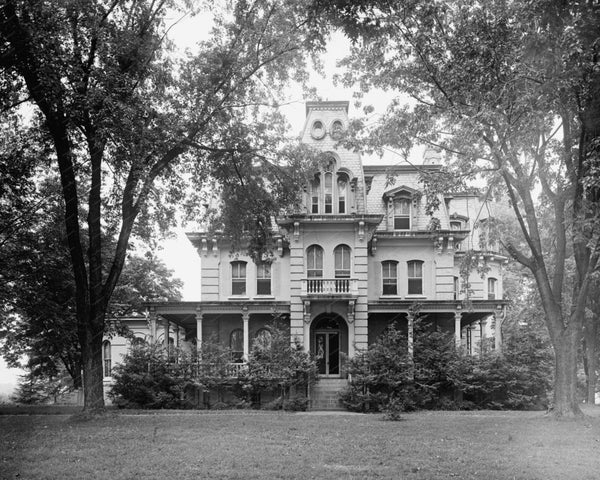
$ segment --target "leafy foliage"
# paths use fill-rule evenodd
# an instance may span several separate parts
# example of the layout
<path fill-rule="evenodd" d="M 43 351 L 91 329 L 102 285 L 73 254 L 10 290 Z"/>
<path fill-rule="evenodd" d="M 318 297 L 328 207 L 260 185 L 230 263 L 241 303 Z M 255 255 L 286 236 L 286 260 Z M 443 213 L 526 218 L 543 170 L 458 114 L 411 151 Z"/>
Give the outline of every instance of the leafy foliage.
<path fill-rule="evenodd" d="M 305 352 L 300 344 L 290 342 L 289 330 L 274 321 L 269 327 L 270 336 L 259 337 L 254 341 L 248 362 L 247 374 L 239 381 L 243 397 L 251 401 L 259 397 L 260 393 L 267 392 L 277 395 L 280 399 L 278 405 L 285 409 L 294 410 L 306 410 L 308 403 L 306 396 L 309 387 L 317 381 L 317 366 L 315 361 L 308 352 Z"/>
<path fill-rule="evenodd" d="M 304 1 L 227 2 L 217 5 L 200 5 L 199 10 L 212 13 L 213 23 L 207 39 L 199 43 L 197 52 L 175 62 L 166 39 L 168 11 L 190 7 L 189 2 L 141 0 L 42 3 L 19 0 L 6 0 L 0 9 L 0 94 L 4 112 L 25 101 L 32 105 L 52 148 L 52 154 L 44 156 L 58 167 L 70 260 L 74 279 L 77 328 L 85 373 L 85 409 L 102 408 L 101 343 L 106 314 L 124 264 L 132 235 L 147 237 L 154 223 L 166 229 L 176 218 L 175 207 L 184 203 L 188 191 L 199 192 L 216 165 L 227 166 L 232 157 L 250 158 L 253 152 L 264 151 L 276 129 L 269 120 L 269 112 L 278 105 L 283 86 L 291 79 L 305 81 L 306 50 L 319 49 L 324 39 L 307 25 Z M 103 233 L 117 242 L 109 248 L 102 240 Z M 9 141 L 20 142 L 19 136 L 9 131 Z M 185 188 L 194 181 L 196 189 Z"/>
<path fill-rule="evenodd" d="M 390 420 L 397 420 L 401 411 L 417 409 L 491 408 L 498 409 L 539 409 L 547 407 L 552 380 L 552 357 L 547 340 L 532 329 L 521 329 L 507 339 L 503 354 L 491 352 L 475 357 L 462 355 L 455 349 L 453 335 L 438 331 L 422 319 L 415 321 L 414 359 L 408 355 L 406 336 L 393 325 L 389 326 L 382 336 L 364 352 L 349 361 L 348 370 L 352 379 L 348 388 L 342 395 L 342 401 L 347 408 L 354 411 L 383 411 Z"/>
<path fill-rule="evenodd" d="M 177 363 L 168 361 L 165 357 L 165 352 L 162 346 L 140 345 L 129 350 L 122 363 L 115 365 L 112 372 L 114 383 L 109 395 L 118 407 L 129 408 L 148 408 L 152 409 L 169 408 L 189 408 L 193 405 L 186 399 L 185 394 L 186 389 L 196 385 L 190 371 L 179 365 L 185 365 L 186 362 Z M 177 352 L 178 356 L 184 359 L 185 355 L 181 352 Z"/>
<path fill-rule="evenodd" d="M 428 189 L 452 190 L 457 185 L 452 177 L 468 181 L 479 177 L 487 181 L 491 195 L 507 195 L 519 225 L 520 235 L 500 238 L 507 252 L 530 271 L 536 282 L 556 356 L 554 409 L 558 415 L 580 414 L 576 396 L 576 370 L 578 342 L 590 280 L 600 257 L 598 191 L 596 179 L 600 130 L 599 16 L 594 2 L 538 0 L 526 2 L 419 1 L 398 3 L 376 0 L 361 2 L 314 0 L 315 10 L 325 14 L 354 40 L 351 55 L 344 61 L 348 73 L 344 79 L 349 86 L 357 81 L 364 92 L 373 86 L 398 92 L 399 98 L 391 104 L 382 121 L 371 129 L 363 129 L 362 141 L 369 148 L 391 147 L 404 152 L 419 143 L 442 149 L 449 161 L 441 181 L 423 177 Z M 577 268 L 572 282 L 566 278 L 567 259 L 572 254 Z M 555 228 L 555 235 L 547 238 L 541 233 L 546 217 Z M 413 99 L 407 106 L 400 96 Z"/>

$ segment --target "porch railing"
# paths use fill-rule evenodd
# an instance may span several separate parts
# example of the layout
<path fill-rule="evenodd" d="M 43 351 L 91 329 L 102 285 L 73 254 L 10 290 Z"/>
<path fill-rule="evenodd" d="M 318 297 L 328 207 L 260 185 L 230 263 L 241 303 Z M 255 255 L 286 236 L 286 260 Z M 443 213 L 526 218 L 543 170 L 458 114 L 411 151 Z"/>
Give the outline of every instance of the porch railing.
<path fill-rule="evenodd" d="M 357 279 L 353 278 L 335 278 L 331 279 L 319 278 L 308 278 L 302 280 L 301 294 L 307 296 L 339 296 L 358 295 L 358 288 Z"/>
<path fill-rule="evenodd" d="M 172 371 L 178 371 L 186 374 L 192 378 L 200 378 L 204 377 L 236 379 L 245 376 L 248 372 L 248 363 L 223 363 L 225 364 L 213 363 L 183 362 L 171 363 L 168 368 Z M 264 376 L 276 376 L 278 371 L 277 367 L 270 364 L 264 364 L 260 366 L 260 374 Z"/>

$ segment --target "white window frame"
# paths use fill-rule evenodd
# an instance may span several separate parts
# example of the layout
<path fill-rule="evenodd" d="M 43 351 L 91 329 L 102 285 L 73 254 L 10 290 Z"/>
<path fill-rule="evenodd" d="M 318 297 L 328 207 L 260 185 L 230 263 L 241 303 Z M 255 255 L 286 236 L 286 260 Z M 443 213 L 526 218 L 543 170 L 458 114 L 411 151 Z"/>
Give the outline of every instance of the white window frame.
<path fill-rule="evenodd" d="M 423 279 L 424 261 L 420 260 L 411 260 L 407 262 L 407 292 L 408 296 L 423 296 Z M 420 292 L 411 292 L 411 283 L 414 285 L 417 280 L 420 284 Z M 415 268 L 410 269 L 413 267 L 419 266 L 420 271 L 420 275 L 416 275 L 418 273 Z"/>
<path fill-rule="evenodd" d="M 382 295 L 387 296 L 398 296 L 398 261 L 392 260 L 381 261 L 382 281 Z M 394 289 L 394 293 L 385 293 L 386 285 L 393 285 Z M 394 271 L 394 275 L 391 275 L 391 267 L 386 275 L 385 266 L 393 266 Z"/>
<path fill-rule="evenodd" d="M 247 262 L 241 261 L 236 260 L 231 262 L 231 288 L 232 296 L 243 296 L 247 295 Z M 243 288 L 241 292 L 236 292 L 236 285 L 243 285 Z M 241 267 L 243 267 L 243 277 L 241 274 Z M 238 271 L 236 273 L 236 266 Z"/>

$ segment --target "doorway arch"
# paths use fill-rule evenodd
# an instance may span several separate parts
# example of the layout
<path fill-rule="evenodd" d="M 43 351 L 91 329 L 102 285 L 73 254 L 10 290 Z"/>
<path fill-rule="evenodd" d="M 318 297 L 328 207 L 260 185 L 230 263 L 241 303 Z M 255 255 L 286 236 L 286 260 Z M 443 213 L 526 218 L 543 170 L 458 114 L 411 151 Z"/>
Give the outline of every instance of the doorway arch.
<path fill-rule="evenodd" d="M 348 356 L 348 327 L 344 318 L 336 313 L 324 313 L 319 315 L 312 321 L 310 330 L 311 342 L 310 340 L 311 351 L 317 363 L 318 376 L 334 378 L 343 378 L 345 374 L 343 363 L 343 355 Z"/>

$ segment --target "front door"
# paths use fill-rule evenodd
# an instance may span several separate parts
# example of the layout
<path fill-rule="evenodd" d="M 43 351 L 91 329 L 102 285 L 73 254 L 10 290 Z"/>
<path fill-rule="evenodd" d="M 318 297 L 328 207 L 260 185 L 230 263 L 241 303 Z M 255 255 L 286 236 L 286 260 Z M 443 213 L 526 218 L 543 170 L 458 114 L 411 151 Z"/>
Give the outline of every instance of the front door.
<path fill-rule="evenodd" d="M 340 372 L 340 335 L 339 331 L 317 332 L 315 334 L 315 357 L 317 361 L 318 373 L 323 376 L 339 376 Z"/>

